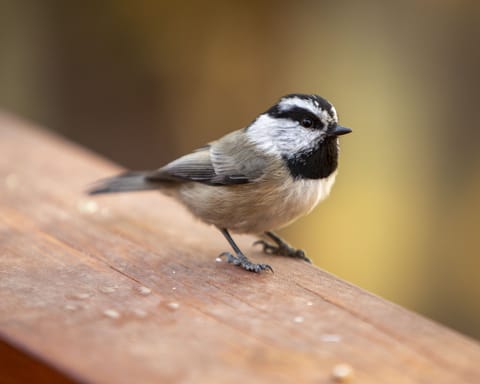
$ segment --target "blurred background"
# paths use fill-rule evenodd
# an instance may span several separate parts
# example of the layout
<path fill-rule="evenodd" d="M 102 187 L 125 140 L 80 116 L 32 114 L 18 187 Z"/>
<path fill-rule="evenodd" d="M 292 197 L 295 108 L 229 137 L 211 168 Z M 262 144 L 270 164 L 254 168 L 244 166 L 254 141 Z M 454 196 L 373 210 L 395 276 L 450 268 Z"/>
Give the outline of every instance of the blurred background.
<path fill-rule="evenodd" d="M 480 2 L 472 0 L 364 1 L 134 1 L 112 0 L 80 2 L 0 0 L 0 108 L 38 122 L 130 169 L 154 168 L 225 133 L 244 126 L 286 93 L 318 93 L 333 102 L 339 112 L 341 124 L 353 128 L 354 134 L 342 137 L 340 171 L 331 197 L 308 216 L 281 232 L 291 243 L 307 250 L 317 265 L 364 288 L 480 339 L 480 52 Z"/>

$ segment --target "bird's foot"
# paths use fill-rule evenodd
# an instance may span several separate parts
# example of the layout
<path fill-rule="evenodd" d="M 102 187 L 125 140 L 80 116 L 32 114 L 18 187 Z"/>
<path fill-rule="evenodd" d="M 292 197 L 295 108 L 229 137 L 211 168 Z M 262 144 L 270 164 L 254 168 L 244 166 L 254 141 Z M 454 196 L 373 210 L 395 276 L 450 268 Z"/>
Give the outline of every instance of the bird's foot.
<path fill-rule="evenodd" d="M 312 262 L 306 255 L 304 251 L 300 249 L 296 249 L 290 246 L 286 243 L 277 237 L 278 238 L 271 238 L 278 244 L 273 245 L 264 240 L 259 240 L 254 242 L 253 245 L 259 244 L 262 245 L 264 253 L 272 255 L 277 255 L 296 258 L 303 260 L 311 264 Z"/>
<path fill-rule="evenodd" d="M 256 264 L 251 262 L 246 256 L 241 253 L 236 255 L 236 256 L 229 252 L 224 252 L 218 256 L 221 257 L 226 257 L 227 263 L 231 263 L 244 269 L 248 271 L 254 272 L 258 273 L 262 271 L 269 270 L 273 273 L 273 270 L 271 266 L 267 264 Z"/>

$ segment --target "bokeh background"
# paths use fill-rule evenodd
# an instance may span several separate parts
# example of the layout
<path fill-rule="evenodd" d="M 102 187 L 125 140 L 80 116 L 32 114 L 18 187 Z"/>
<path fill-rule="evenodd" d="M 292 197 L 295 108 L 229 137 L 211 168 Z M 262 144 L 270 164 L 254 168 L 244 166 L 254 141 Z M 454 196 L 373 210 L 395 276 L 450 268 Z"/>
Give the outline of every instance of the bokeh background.
<path fill-rule="evenodd" d="M 317 93 L 335 103 L 342 124 L 353 128 L 355 133 L 342 137 L 341 168 L 332 196 L 312 213 L 282 232 L 293 244 L 305 247 L 318 265 L 351 282 L 480 339 L 480 2 L 474 0 L 362 1 L 135 1 L 113 0 L 73 2 L 48 0 L 39 1 L 1 0 L 0 5 L 0 108 L 39 122 L 131 169 L 154 168 L 224 133 L 244 126 L 284 94 L 294 92 Z"/>

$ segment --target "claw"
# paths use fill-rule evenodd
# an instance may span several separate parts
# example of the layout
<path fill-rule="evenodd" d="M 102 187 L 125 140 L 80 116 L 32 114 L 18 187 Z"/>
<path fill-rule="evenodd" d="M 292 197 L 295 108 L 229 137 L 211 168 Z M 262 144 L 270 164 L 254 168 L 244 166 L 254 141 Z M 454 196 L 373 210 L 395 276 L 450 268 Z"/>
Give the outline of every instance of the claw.
<path fill-rule="evenodd" d="M 242 254 L 235 256 L 229 252 L 224 252 L 219 255 L 219 257 L 226 257 L 227 262 L 241 267 L 246 270 L 253 272 L 258 273 L 265 270 L 270 270 L 273 274 L 274 272 L 271 266 L 267 264 L 257 264 L 253 263 L 246 257 Z"/>
<path fill-rule="evenodd" d="M 306 256 L 304 251 L 299 249 L 295 249 L 283 243 L 276 246 L 273 245 L 264 240 L 261 239 L 256 241 L 252 244 L 254 246 L 258 244 L 262 245 L 264 253 L 271 255 L 277 255 L 291 257 L 298 258 L 312 264 L 312 261 Z"/>
<path fill-rule="evenodd" d="M 272 275 L 274 272 L 274 271 L 272 267 L 270 265 L 266 264 L 261 264 L 263 270 L 267 270 L 267 269 L 271 271 Z"/>
<path fill-rule="evenodd" d="M 311 264 L 312 264 L 311 258 L 310 260 L 307 256 L 306 256 L 304 251 L 302 250 L 296 250 L 294 254 L 292 257 L 298 258 L 303 260 Z"/>

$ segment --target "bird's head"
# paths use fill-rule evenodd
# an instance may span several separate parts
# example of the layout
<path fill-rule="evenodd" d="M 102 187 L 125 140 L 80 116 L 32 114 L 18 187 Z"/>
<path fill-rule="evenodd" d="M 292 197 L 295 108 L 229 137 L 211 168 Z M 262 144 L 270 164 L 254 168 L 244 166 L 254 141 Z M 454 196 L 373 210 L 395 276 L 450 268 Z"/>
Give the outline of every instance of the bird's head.
<path fill-rule="evenodd" d="M 349 133 L 351 129 L 339 126 L 337 113 L 332 104 L 325 99 L 317 95 L 301 94 L 290 94 L 283 97 L 274 105 L 256 119 L 247 129 L 247 136 L 264 150 L 269 153 L 288 157 L 303 153 L 312 151 L 326 141 L 336 141 L 337 136 Z"/>

